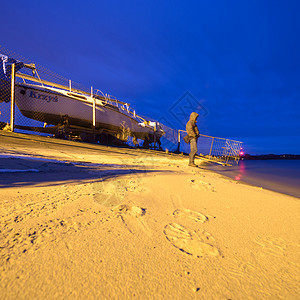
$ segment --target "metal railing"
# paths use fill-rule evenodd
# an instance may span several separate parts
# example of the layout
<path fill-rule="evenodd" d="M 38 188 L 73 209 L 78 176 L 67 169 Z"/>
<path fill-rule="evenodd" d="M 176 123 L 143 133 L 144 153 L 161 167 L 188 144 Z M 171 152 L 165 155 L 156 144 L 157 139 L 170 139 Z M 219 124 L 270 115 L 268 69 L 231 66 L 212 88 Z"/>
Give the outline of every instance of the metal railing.
<path fill-rule="evenodd" d="M 234 140 L 223 138 L 216 137 L 200 134 L 197 142 L 197 146 L 198 150 L 197 154 L 201 157 L 210 161 L 218 163 L 225 164 L 238 163 L 240 158 L 240 153 L 242 146 L 242 142 Z M 188 133 L 183 130 L 178 130 L 178 152 L 184 152 L 189 153 L 189 145 L 184 142 L 183 137 Z"/>
<path fill-rule="evenodd" d="M 104 94 L 101 90 L 97 89 L 95 91 L 95 95 L 98 99 L 98 97 L 102 100 L 109 104 L 113 105 L 121 109 L 123 113 L 127 113 L 130 116 L 138 120 L 140 123 L 147 122 L 144 118 L 136 114 L 136 111 L 130 107 L 130 104 L 123 102 L 119 100 L 114 96 L 108 94 Z"/>
<path fill-rule="evenodd" d="M 105 103 L 109 104 L 121 109 L 122 111 L 126 113 L 130 116 L 136 119 L 141 123 L 146 122 L 146 120 L 140 116 L 136 114 L 135 110 L 131 108 L 129 104 L 119 100 L 114 96 L 108 94 L 104 94 L 100 89 L 96 89 L 94 94 L 92 86 L 90 94 L 85 91 L 73 88 L 70 79 L 69 82 L 69 86 L 59 84 L 44 80 L 40 78 L 38 71 L 34 68 L 34 76 L 28 75 L 21 72 L 15 73 L 12 70 L 12 74 L 15 75 L 15 78 L 19 78 L 23 80 L 24 83 L 34 82 L 39 84 L 44 87 L 44 86 L 52 88 L 57 88 L 61 90 L 65 90 L 71 92 L 88 97 L 95 98 L 101 100 Z M 29 67 L 32 68 L 32 66 Z"/>

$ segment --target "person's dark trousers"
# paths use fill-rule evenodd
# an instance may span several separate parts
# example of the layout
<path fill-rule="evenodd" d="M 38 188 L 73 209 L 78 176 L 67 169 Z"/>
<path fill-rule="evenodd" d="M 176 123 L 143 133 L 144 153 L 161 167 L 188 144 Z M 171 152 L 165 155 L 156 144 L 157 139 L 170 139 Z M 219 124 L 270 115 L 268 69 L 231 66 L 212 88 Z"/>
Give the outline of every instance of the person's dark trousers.
<path fill-rule="evenodd" d="M 190 140 L 190 149 L 189 160 L 189 164 L 194 164 L 195 154 L 196 156 L 197 150 L 197 140 L 196 138 L 192 138 L 194 139 Z"/>

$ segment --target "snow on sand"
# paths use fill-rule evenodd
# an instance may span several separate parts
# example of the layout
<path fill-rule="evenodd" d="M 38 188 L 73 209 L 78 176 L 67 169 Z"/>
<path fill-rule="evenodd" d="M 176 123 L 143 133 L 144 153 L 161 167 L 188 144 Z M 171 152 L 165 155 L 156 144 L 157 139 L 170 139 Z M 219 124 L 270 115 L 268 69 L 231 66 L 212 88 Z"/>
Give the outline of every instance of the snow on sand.
<path fill-rule="evenodd" d="M 300 225 L 298 199 L 252 186 L 242 184 L 207 170 L 203 164 L 201 168 L 189 168 L 185 157 L 139 150 L 117 148 L 0 132 L 0 170 L 22 170 L 22 172 L 0 172 L 0 266 L 1 270 L 0 293 L 3 299 L 120 299 L 125 298 L 154 299 L 295 299 L 300 297 L 299 282 Z"/>

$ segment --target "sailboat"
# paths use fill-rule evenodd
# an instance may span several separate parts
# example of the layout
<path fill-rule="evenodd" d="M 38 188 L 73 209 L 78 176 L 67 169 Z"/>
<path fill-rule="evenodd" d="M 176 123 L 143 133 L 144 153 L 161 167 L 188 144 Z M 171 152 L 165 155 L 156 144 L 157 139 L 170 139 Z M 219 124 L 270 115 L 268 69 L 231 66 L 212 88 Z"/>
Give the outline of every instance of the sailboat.
<path fill-rule="evenodd" d="M 89 93 L 66 86 L 40 79 L 33 64 L 28 65 L 4 55 L 0 54 L 2 65 L 0 69 L 0 102 L 9 102 L 11 85 L 10 81 L 11 75 L 11 67 L 14 62 L 15 66 L 16 78 L 23 79 L 15 81 L 15 98 L 16 104 L 23 116 L 50 125 L 58 126 L 67 120 L 68 126 L 75 126 L 79 128 L 88 129 L 92 128 L 100 133 L 107 133 L 117 137 L 126 132 L 127 137 L 132 137 L 134 141 L 140 139 L 148 143 L 158 142 L 164 133 L 161 125 L 157 122 L 153 122 L 145 118 L 140 116 L 131 108 L 129 104 L 119 100 L 98 90 L 93 91 Z M 28 75 L 21 71 L 25 68 L 31 68 L 33 71 L 33 75 Z"/>

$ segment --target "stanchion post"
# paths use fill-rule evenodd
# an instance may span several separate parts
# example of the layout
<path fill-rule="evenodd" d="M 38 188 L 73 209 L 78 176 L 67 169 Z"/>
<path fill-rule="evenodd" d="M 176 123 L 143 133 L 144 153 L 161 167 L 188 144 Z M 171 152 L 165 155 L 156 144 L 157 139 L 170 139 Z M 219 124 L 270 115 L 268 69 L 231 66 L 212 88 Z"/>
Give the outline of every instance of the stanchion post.
<path fill-rule="evenodd" d="M 13 133 L 14 129 L 15 113 L 15 63 L 14 63 L 10 66 L 12 67 L 11 70 L 11 109 L 10 128 Z"/>
<path fill-rule="evenodd" d="M 213 136 L 210 149 L 209 156 L 211 156 L 212 149 L 214 140 L 214 138 Z"/>
<path fill-rule="evenodd" d="M 95 135 L 96 119 L 96 100 L 94 96 L 93 98 L 93 88 L 91 85 L 91 97 L 93 101 L 93 141 L 95 142 L 96 140 Z"/>
<path fill-rule="evenodd" d="M 178 130 L 178 139 L 177 152 L 180 153 L 180 145 L 181 139 L 180 134 L 180 130 Z"/>
<path fill-rule="evenodd" d="M 94 129 L 96 125 L 96 105 L 95 101 L 97 100 L 93 97 L 93 87 L 91 87 L 91 97 L 93 101 L 93 125 Z"/>

